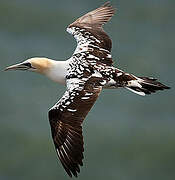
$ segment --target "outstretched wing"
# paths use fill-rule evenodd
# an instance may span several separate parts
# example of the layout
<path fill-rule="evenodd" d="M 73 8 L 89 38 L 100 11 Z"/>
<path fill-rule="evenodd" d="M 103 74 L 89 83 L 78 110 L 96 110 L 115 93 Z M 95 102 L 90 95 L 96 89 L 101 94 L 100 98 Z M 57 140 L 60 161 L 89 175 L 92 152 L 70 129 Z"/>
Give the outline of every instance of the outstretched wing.
<path fill-rule="evenodd" d="M 111 65 L 112 61 L 110 53 L 112 45 L 111 39 L 109 37 L 104 31 L 102 27 L 105 23 L 109 21 L 114 14 L 115 12 L 114 8 L 111 6 L 109 2 L 106 3 L 100 7 L 90 12 L 79 18 L 74 22 L 68 26 L 67 31 L 74 36 L 77 41 L 77 47 L 74 53 L 75 54 L 83 52 L 87 52 L 92 53 L 92 55 L 98 57 L 96 58 L 100 58 L 104 64 Z"/>
<path fill-rule="evenodd" d="M 100 7 L 90 12 L 89 12 L 83 16 L 79 18 L 71 24 L 70 23 L 69 27 L 74 26 L 83 26 L 85 28 L 92 29 L 90 28 L 95 28 L 102 29 L 102 25 L 103 25 L 110 20 L 113 15 L 114 15 L 115 11 L 110 4 L 110 2 L 107 2 Z"/>
<path fill-rule="evenodd" d="M 83 166 L 83 153 L 84 149 L 83 146 L 82 125 L 81 127 L 83 121 L 95 102 L 101 91 L 101 87 L 97 86 L 94 86 L 95 79 L 91 78 L 86 82 L 84 82 L 81 80 L 75 78 L 67 80 L 67 85 L 68 89 L 60 100 L 50 109 L 49 114 L 49 119 L 51 127 L 52 136 L 57 153 L 60 160 L 64 168 L 69 176 L 72 177 L 72 174 L 77 177 L 77 175 L 80 171 L 79 166 Z"/>

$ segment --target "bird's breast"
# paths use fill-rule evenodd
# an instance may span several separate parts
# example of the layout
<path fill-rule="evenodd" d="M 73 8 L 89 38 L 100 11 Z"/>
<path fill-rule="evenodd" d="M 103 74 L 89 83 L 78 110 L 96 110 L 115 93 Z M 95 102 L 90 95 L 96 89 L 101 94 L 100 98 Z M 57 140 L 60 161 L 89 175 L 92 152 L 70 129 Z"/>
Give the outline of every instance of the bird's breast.
<path fill-rule="evenodd" d="M 53 81 L 64 85 L 66 82 L 66 77 L 68 66 L 68 65 L 67 61 L 56 61 L 54 65 L 54 66 L 47 71 L 46 76 Z"/>

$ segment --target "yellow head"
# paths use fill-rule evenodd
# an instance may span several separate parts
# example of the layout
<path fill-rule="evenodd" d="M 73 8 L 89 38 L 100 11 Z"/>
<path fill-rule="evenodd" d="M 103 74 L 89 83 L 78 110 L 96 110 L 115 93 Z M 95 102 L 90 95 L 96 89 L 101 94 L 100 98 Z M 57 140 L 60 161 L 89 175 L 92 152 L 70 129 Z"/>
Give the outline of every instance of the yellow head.
<path fill-rule="evenodd" d="M 43 74 L 47 73 L 47 72 L 52 66 L 52 60 L 44 57 L 40 58 L 42 57 L 34 57 L 36 58 L 32 58 L 28 59 L 25 61 L 21 63 L 10 66 L 6 68 L 5 67 L 5 71 L 10 70 L 27 70 L 40 73 Z"/>

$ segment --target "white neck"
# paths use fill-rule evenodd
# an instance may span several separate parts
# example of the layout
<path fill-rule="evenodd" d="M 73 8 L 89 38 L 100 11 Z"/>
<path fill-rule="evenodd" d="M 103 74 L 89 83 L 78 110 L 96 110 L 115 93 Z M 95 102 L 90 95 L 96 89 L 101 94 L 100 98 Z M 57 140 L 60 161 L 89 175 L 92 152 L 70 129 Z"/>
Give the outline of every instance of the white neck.
<path fill-rule="evenodd" d="M 47 77 L 53 81 L 58 82 L 56 83 L 64 84 L 66 83 L 65 80 L 66 75 L 68 66 L 68 61 L 60 61 L 50 60 L 52 65 L 51 66 L 47 71 L 45 74 Z"/>

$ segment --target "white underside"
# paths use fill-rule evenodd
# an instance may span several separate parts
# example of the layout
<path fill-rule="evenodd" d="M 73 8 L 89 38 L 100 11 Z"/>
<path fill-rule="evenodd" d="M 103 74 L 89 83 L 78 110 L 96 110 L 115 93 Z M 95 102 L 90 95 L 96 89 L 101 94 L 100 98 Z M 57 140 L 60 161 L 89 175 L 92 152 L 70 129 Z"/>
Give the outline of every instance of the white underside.
<path fill-rule="evenodd" d="M 68 60 L 66 61 L 53 61 L 53 67 L 51 68 L 50 69 L 46 74 L 47 77 L 53 81 L 64 85 L 65 83 L 66 85 L 66 76 L 69 63 Z"/>

